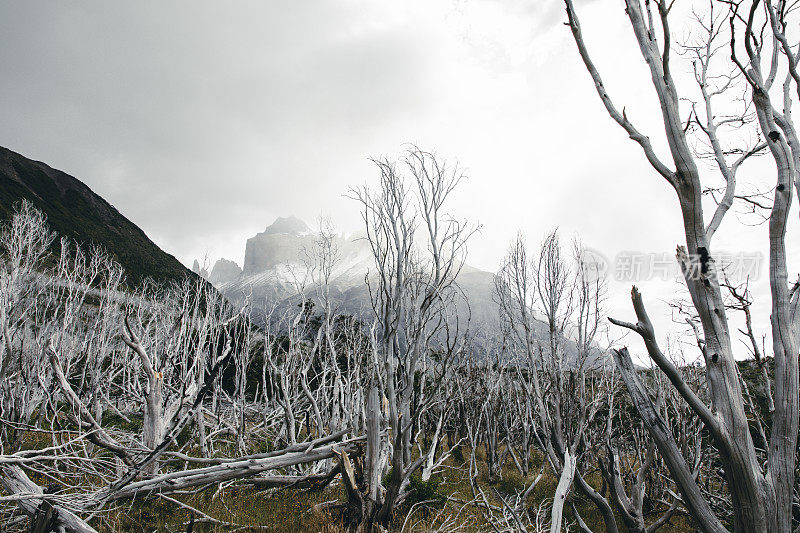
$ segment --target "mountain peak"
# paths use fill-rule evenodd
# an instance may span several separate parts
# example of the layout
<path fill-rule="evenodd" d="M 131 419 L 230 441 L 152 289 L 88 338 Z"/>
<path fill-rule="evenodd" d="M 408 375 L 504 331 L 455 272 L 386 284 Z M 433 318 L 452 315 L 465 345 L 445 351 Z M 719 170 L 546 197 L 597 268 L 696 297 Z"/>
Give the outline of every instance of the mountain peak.
<path fill-rule="evenodd" d="M 310 229 L 305 222 L 293 216 L 287 217 L 279 217 L 269 226 L 264 231 L 265 234 L 289 234 L 298 235 L 310 232 Z"/>
<path fill-rule="evenodd" d="M 214 265 L 208 278 L 213 285 L 218 286 L 232 281 L 242 274 L 242 270 L 236 262 L 221 257 Z"/>

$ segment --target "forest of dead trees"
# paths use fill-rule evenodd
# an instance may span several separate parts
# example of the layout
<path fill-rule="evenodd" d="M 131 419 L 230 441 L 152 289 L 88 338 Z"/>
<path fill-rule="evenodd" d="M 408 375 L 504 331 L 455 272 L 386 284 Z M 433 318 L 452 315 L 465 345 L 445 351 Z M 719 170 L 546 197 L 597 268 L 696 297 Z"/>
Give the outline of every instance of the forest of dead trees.
<path fill-rule="evenodd" d="M 625 0 L 625 12 L 655 88 L 653 108 L 662 120 L 668 156 L 663 157 L 606 89 L 572 0 L 565 0 L 567 25 L 602 106 L 676 195 L 686 234 L 675 255 L 683 273 L 686 300 L 678 309 L 692 329 L 693 355 L 663 344 L 647 312 L 648 297 L 633 286 L 629 317 L 607 317 L 605 280 L 587 264 L 583 246 L 552 230 L 534 245 L 516 237 L 495 276 L 496 318 L 485 325 L 471 321 L 467 296 L 456 283 L 477 225 L 450 216 L 449 199 L 464 177 L 460 167 L 413 145 L 397 158 L 375 159 L 377 186 L 351 189 L 349 196 L 361 212 L 375 267 L 366 278 L 371 304 L 357 316 L 342 313 L 328 282 L 338 259 L 333 232 L 322 230 L 309 257 L 310 278 L 288 305 L 235 308 L 199 277 L 168 286 L 149 282 L 131 287 L 120 267 L 99 248 L 79 246 L 50 232 L 45 217 L 27 202 L 0 229 L 0 503 L 2 531 L 113 531 L 132 508 L 157 502 L 181 515 L 175 530 L 271 529 L 268 524 L 244 523 L 195 503 L 197 494 L 247 494 L 246 498 L 295 498 L 299 492 L 319 494 L 312 510 L 343 529 L 358 531 L 677 531 L 800 532 L 800 476 L 798 472 L 800 289 L 786 252 L 792 197 L 800 193 L 800 147 L 790 108 L 800 93 L 799 50 L 789 30 L 795 4 L 778 0 L 740 2 L 713 0 L 693 13 L 691 38 L 678 44 L 670 32 L 672 2 Z M 730 281 L 715 260 L 712 237 L 739 207 L 763 217 L 763 238 L 769 249 L 769 294 L 757 295 Z M 738 173 L 753 158 L 770 170 L 756 194 L 737 189 Z M 770 299 L 770 345 L 752 327 L 751 306 L 755 297 Z M 632 355 L 620 340 L 623 331 L 642 339 L 647 352 Z M 677 86 L 671 71 L 688 61 L 694 85 Z M 747 345 L 752 361 L 736 361 L 734 346 Z M 463 480 L 457 492 L 441 482 L 443 476 Z M 730 324 L 736 314 L 745 321 L 742 329 Z"/>

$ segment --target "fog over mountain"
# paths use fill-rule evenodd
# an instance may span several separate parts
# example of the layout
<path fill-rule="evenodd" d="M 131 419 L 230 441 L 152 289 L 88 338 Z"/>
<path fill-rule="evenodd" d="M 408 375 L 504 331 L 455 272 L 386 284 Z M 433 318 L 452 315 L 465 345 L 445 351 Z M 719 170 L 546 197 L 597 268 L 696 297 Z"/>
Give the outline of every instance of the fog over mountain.
<path fill-rule="evenodd" d="M 296 216 L 278 218 L 263 231 L 247 240 L 243 268 L 230 259 L 221 258 L 210 268 L 195 261 L 195 272 L 205 277 L 227 298 L 237 306 L 249 301 L 255 321 L 265 321 L 265 314 L 274 308 L 280 313 L 296 305 L 301 293 L 314 301 L 319 277 L 315 270 L 316 261 L 315 254 L 319 246 L 320 234 Z M 329 280 L 330 299 L 336 309 L 368 321 L 373 320 L 368 281 L 375 268 L 372 251 L 364 232 L 336 233 L 331 241 L 335 258 Z M 469 328 L 477 333 L 476 339 L 482 339 L 483 332 L 496 329 L 499 312 L 494 296 L 494 284 L 495 274 L 464 264 L 456 280 L 465 297 L 458 302 L 458 317 L 469 317 Z M 564 347 L 567 362 L 571 362 L 577 352 L 573 341 L 567 340 Z M 534 325 L 538 339 L 545 339 L 547 335 L 547 324 L 538 319 Z"/>
<path fill-rule="evenodd" d="M 235 261 L 222 258 L 213 265 L 209 279 L 230 300 L 240 304 L 248 296 L 255 308 L 283 300 L 298 293 L 301 287 L 309 287 L 312 283 L 312 269 L 314 249 L 317 245 L 318 235 L 303 221 L 294 216 L 278 218 L 262 232 L 247 240 L 244 263 L 241 268 Z M 346 236 L 338 234 L 333 241 L 338 254 L 330 282 L 333 290 L 342 293 L 363 283 L 372 261 L 368 245 L 359 235 Z"/>
<path fill-rule="evenodd" d="M 0 0 L 0 440 L 0 533 L 319 531 L 335 533 L 631 532 L 800 533 L 800 121 L 800 0 L 320 0 L 297 2 L 182 0 L 158 2 Z"/>
<path fill-rule="evenodd" d="M 243 267 L 223 257 L 212 266 L 208 279 L 228 298 L 237 304 L 249 297 L 255 309 L 296 296 L 300 290 L 311 291 L 318 276 L 314 274 L 315 254 L 320 236 L 303 221 L 293 216 L 279 217 L 263 231 L 247 240 Z M 369 298 L 366 281 L 368 274 L 375 271 L 373 254 L 363 232 L 334 234 L 332 243 L 335 259 L 329 282 L 334 300 L 354 313 L 369 308 Z M 494 274 L 464 264 L 457 281 L 469 298 L 474 319 L 487 320 L 494 314 L 492 294 Z M 202 268 L 198 267 L 197 272 L 202 274 Z"/>

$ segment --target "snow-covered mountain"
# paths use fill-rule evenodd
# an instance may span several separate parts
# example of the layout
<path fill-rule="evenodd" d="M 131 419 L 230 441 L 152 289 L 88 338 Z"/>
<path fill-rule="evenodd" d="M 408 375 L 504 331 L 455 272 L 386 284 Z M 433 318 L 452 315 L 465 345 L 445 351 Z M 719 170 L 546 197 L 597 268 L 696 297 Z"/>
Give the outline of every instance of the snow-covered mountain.
<path fill-rule="evenodd" d="M 243 267 L 225 258 L 218 260 L 206 278 L 233 302 L 240 303 L 249 298 L 255 310 L 288 299 L 298 294 L 300 288 L 313 292 L 314 276 L 314 251 L 318 248 L 319 235 L 300 219 L 292 216 L 278 218 L 262 232 L 247 240 Z M 369 295 L 365 279 L 367 275 L 375 270 L 372 252 L 363 233 L 343 234 L 335 235 L 332 242 L 336 257 L 329 281 L 332 296 L 343 311 L 354 313 L 369 308 Z M 473 319 L 485 320 L 496 314 L 492 296 L 494 274 L 465 265 L 458 279 L 459 284 L 469 297 Z"/>
<path fill-rule="evenodd" d="M 319 236 L 309 228 L 307 224 L 298 218 L 290 216 L 278 218 L 262 232 L 247 240 L 244 263 L 241 268 L 233 261 L 223 258 L 217 261 L 208 276 L 209 281 L 231 300 L 238 303 L 249 297 L 256 308 L 295 296 L 301 288 L 312 290 L 315 277 L 313 270 L 315 262 L 314 252 L 318 245 Z M 337 259 L 330 277 L 330 284 L 333 291 L 342 294 L 364 282 L 365 276 L 372 266 L 372 257 L 367 243 L 359 234 L 348 236 L 342 234 L 334 237 L 333 244 Z"/>
<path fill-rule="evenodd" d="M 295 302 L 301 289 L 309 296 L 314 296 L 314 251 L 318 248 L 319 235 L 300 219 L 291 216 L 278 218 L 262 232 L 247 240 L 244 263 L 242 269 L 233 261 L 224 258 L 217 261 L 209 274 L 195 265 L 195 271 L 203 275 L 227 298 L 238 305 L 249 299 L 254 319 L 259 320 L 264 311 L 276 306 L 285 310 Z M 371 249 L 363 233 L 335 235 L 332 243 L 336 258 L 329 279 L 330 298 L 339 311 L 371 319 L 370 297 L 366 278 L 375 268 Z M 494 274 L 464 264 L 456 281 L 467 297 L 469 306 L 462 302 L 457 311 L 460 317 L 470 316 L 471 329 L 478 334 L 494 331 L 499 315 L 497 305 L 493 298 Z M 547 338 L 547 324 L 538 320 L 534 325 L 537 338 Z M 577 353 L 574 342 L 566 341 L 566 361 L 574 360 Z"/>

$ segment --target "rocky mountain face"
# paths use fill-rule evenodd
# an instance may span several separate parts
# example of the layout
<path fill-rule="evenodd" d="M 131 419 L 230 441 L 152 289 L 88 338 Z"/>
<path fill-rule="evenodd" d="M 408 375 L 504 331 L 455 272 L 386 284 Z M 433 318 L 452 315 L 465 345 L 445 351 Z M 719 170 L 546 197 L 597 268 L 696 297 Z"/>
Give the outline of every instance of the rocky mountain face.
<path fill-rule="evenodd" d="M 216 262 L 207 278 L 230 300 L 240 303 L 249 298 L 255 309 L 280 302 L 296 295 L 300 289 L 312 290 L 315 277 L 313 271 L 315 263 L 314 252 L 318 245 L 319 236 L 308 227 L 306 223 L 295 217 L 280 217 L 262 232 L 247 240 L 243 267 L 228 259 L 221 259 Z M 329 282 L 333 296 L 343 299 L 345 293 L 364 284 L 365 277 L 372 266 L 372 256 L 367 242 L 358 234 L 350 235 L 340 234 L 333 238 L 333 247 L 336 251 L 336 260 Z"/>
<path fill-rule="evenodd" d="M 25 198 L 46 215 L 49 226 L 59 234 L 83 245 L 98 244 L 114 257 L 125 270 L 129 283 L 135 285 L 147 277 L 159 281 L 178 281 L 191 274 L 175 257 L 163 251 L 136 225 L 124 216 L 113 206 L 76 178 L 43 163 L 29 159 L 8 149 L 0 147 L 0 223 L 11 218 L 15 205 Z M 60 246 L 57 239 L 53 247 Z"/>
<path fill-rule="evenodd" d="M 230 282 L 239 277 L 242 273 L 242 269 L 233 261 L 221 259 L 216 262 L 208 278 L 209 281 L 215 286 Z"/>
<path fill-rule="evenodd" d="M 230 300 L 239 305 L 249 300 L 256 320 L 263 316 L 264 310 L 277 306 L 279 310 L 286 310 L 297 301 L 298 291 L 302 289 L 312 297 L 314 293 L 314 252 L 318 246 L 319 235 L 310 229 L 303 221 L 293 217 L 280 217 L 264 231 L 247 240 L 243 269 L 234 262 L 224 258 L 217 261 L 206 278 Z M 336 258 L 329 280 L 330 296 L 338 311 L 370 319 L 372 311 L 366 278 L 375 271 L 374 260 L 369 244 L 362 233 L 335 235 L 332 243 Z M 458 284 L 468 298 L 469 306 L 462 304 L 458 310 L 459 317 L 470 316 L 471 330 L 480 336 L 485 333 L 495 331 L 499 313 L 493 297 L 495 274 L 464 265 L 457 279 Z M 575 344 L 569 340 L 565 343 L 566 361 L 574 361 L 577 353 Z M 544 322 L 538 321 L 534 326 L 537 337 L 547 339 L 548 327 Z"/>
<path fill-rule="evenodd" d="M 220 259 L 205 277 L 230 300 L 238 304 L 250 301 L 254 318 L 258 321 L 265 310 L 275 306 L 280 310 L 285 310 L 296 303 L 299 288 L 304 288 L 306 295 L 314 296 L 314 251 L 318 245 L 319 235 L 311 230 L 303 221 L 293 217 L 279 218 L 262 232 L 247 240 L 243 269 L 229 259 Z M 366 279 L 375 269 L 372 251 L 363 234 L 335 235 L 332 242 L 337 258 L 330 274 L 330 297 L 338 311 L 370 319 L 372 311 Z M 469 300 L 469 306 L 462 304 L 458 310 L 459 317 L 470 316 L 470 328 L 480 339 L 496 330 L 499 312 L 494 299 L 494 274 L 464 264 L 456 281 Z M 577 359 L 577 348 L 574 342 L 568 339 L 565 344 L 565 360 L 568 365 Z M 537 320 L 534 326 L 535 334 L 544 344 L 548 336 L 548 328 L 545 322 Z M 599 349 L 595 357 L 607 359 L 605 351 Z"/>
<path fill-rule="evenodd" d="M 256 311 L 295 297 L 302 286 L 308 293 L 313 291 L 315 262 L 314 251 L 318 246 L 319 236 L 300 219 L 293 217 L 280 217 L 262 232 L 247 240 L 243 269 L 229 259 L 219 259 L 207 277 L 226 297 L 239 304 L 248 298 Z M 368 242 L 361 233 L 335 235 L 332 243 L 336 258 L 330 276 L 329 286 L 332 298 L 341 311 L 356 315 L 367 315 L 371 310 L 366 277 L 375 270 L 373 255 Z M 497 318 L 497 308 L 492 298 L 495 274 L 464 265 L 457 281 L 469 299 L 469 306 L 459 310 L 460 317 L 470 313 L 473 326 L 490 324 Z"/>
<path fill-rule="evenodd" d="M 286 218 L 280 217 L 262 232 L 247 240 L 244 264 L 242 270 L 245 275 L 257 274 L 277 267 L 282 264 L 288 264 L 302 262 L 305 249 L 311 251 L 315 243 L 315 237 L 308 226 L 303 221 L 291 216 Z"/>

